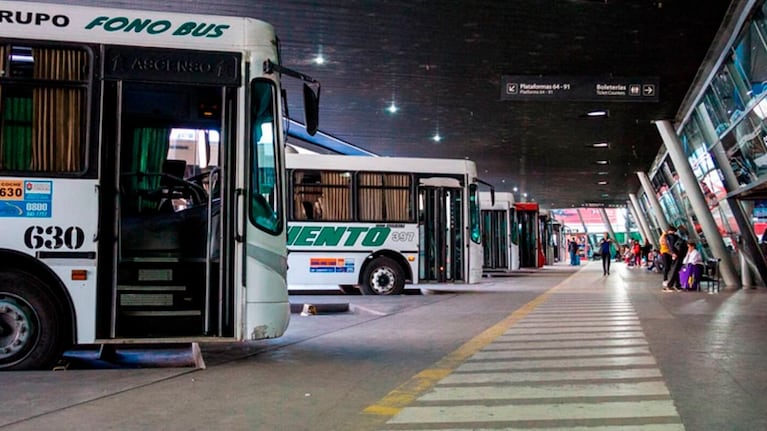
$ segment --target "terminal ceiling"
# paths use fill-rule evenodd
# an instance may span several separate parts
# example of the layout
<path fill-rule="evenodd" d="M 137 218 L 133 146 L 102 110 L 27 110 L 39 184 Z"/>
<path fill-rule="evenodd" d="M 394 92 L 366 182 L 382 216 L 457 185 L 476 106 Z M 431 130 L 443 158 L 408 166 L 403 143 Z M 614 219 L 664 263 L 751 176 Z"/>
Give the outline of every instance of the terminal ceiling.
<path fill-rule="evenodd" d="M 663 145 L 652 120 L 665 119 L 673 121 L 730 5 L 728 0 L 701 2 L 690 0 L 568 0 L 428 1 L 392 0 L 361 1 L 299 0 L 262 1 L 240 0 L 167 0 L 48 0 L 61 3 L 180 12 L 249 16 L 273 23 L 281 40 L 284 64 L 315 77 L 322 83 L 320 130 L 382 156 L 469 158 L 476 161 L 480 178 L 494 185 L 497 191 L 511 191 L 514 186 L 547 209 L 595 204 L 622 205 L 641 187 L 634 172 L 648 169 Z M 657 77 L 659 81 L 659 102 L 500 101 L 502 75 L 612 77 Z M 299 92 L 292 90 L 291 117 L 302 118 Z M 587 111 L 610 110 L 607 118 L 587 118 Z M 609 142 L 609 149 L 588 148 L 596 142 Z M 399 109 L 394 115 L 385 110 L 394 101 Z M 313 61 L 320 52 L 326 61 L 320 66 Z M 609 160 L 609 166 L 596 165 L 597 160 Z M 432 139 L 437 130 L 442 138 L 438 143 Z"/>

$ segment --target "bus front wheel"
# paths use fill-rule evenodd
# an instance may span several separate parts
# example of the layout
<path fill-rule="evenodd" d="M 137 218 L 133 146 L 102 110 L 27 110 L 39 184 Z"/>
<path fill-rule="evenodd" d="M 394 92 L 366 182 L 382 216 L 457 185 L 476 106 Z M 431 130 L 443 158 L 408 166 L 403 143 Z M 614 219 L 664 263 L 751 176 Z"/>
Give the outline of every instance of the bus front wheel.
<path fill-rule="evenodd" d="M 386 257 L 378 257 L 368 264 L 365 269 L 360 287 L 363 294 L 368 295 L 392 295 L 403 294 L 405 282 L 403 271 L 397 263 L 391 259 Z"/>
<path fill-rule="evenodd" d="M 30 275 L 17 272 L 0 272 L 0 370 L 13 370 L 40 369 L 52 366 L 60 354 L 61 338 L 59 334 L 58 310 L 52 298 L 46 291 L 41 281 Z"/>

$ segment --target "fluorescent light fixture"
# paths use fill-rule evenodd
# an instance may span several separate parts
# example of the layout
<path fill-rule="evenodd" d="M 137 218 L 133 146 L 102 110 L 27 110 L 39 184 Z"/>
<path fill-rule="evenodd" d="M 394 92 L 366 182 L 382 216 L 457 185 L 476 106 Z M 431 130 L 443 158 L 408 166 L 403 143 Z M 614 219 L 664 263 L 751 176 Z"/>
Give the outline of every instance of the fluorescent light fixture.
<path fill-rule="evenodd" d="M 596 148 L 609 148 L 610 146 L 611 145 L 607 142 L 597 142 L 599 143 L 595 143 L 591 144 L 591 147 Z"/>
<path fill-rule="evenodd" d="M 591 111 L 586 114 L 589 117 L 608 117 L 609 115 L 609 111 L 607 110 L 593 110 L 595 111 Z"/>
<path fill-rule="evenodd" d="M 601 180 L 596 183 L 599 185 L 607 185 L 608 183 L 608 181 L 606 180 Z"/>
<path fill-rule="evenodd" d="M 597 172 L 597 175 L 600 176 L 604 176 L 609 175 L 609 172 L 605 171 L 601 171 Z"/>
<path fill-rule="evenodd" d="M 608 165 L 609 163 L 609 161 L 607 160 L 597 160 L 595 163 L 599 165 Z"/>

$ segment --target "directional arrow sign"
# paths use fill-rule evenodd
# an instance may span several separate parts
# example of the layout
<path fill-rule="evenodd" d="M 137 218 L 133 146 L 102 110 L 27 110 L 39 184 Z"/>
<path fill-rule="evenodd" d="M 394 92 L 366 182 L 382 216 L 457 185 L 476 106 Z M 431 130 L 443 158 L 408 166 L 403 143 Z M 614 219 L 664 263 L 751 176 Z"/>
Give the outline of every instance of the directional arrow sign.
<path fill-rule="evenodd" d="M 514 101 L 576 101 L 659 102 L 659 79 L 655 77 L 608 77 L 604 78 L 585 76 L 542 76 L 502 75 L 502 83 L 501 100 Z"/>

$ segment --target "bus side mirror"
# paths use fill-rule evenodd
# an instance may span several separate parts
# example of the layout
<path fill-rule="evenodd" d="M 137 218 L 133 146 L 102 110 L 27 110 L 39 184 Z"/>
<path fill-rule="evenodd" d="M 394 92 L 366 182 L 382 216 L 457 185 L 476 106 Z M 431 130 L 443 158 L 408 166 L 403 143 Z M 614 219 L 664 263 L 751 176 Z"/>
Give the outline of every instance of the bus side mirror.
<path fill-rule="evenodd" d="M 305 115 L 305 125 L 307 133 L 311 136 L 315 135 L 318 129 L 319 121 L 318 114 L 319 116 L 319 99 L 320 89 L 319 84 L 311 85 L 305 82 L 303 85 L 304 111 Z"/>

